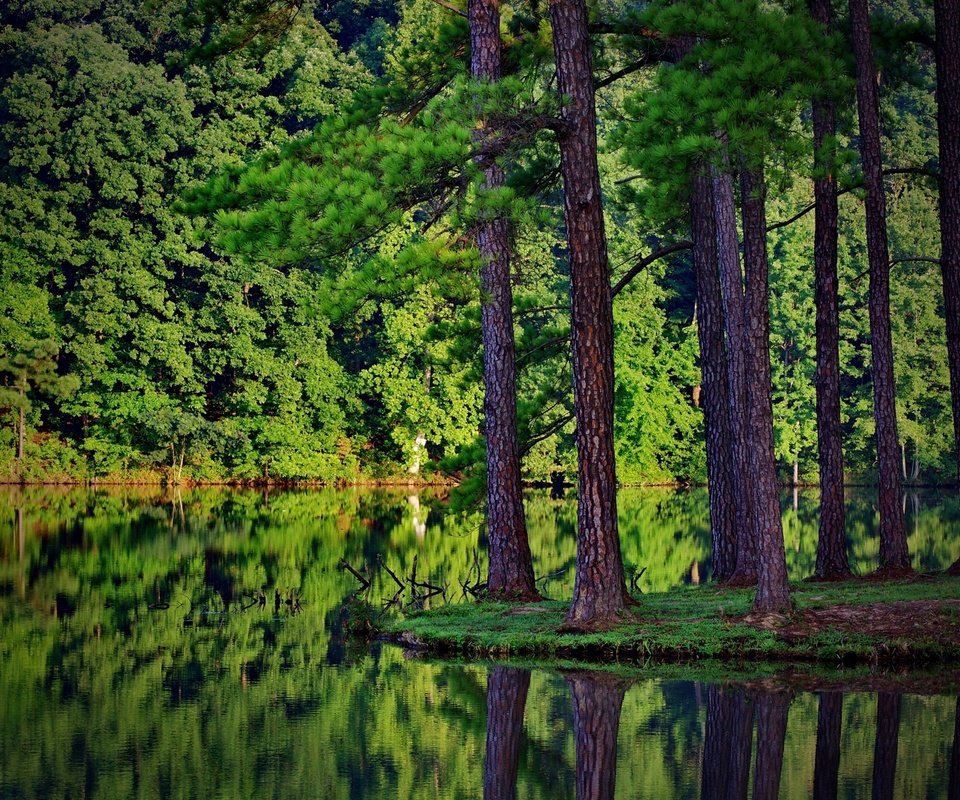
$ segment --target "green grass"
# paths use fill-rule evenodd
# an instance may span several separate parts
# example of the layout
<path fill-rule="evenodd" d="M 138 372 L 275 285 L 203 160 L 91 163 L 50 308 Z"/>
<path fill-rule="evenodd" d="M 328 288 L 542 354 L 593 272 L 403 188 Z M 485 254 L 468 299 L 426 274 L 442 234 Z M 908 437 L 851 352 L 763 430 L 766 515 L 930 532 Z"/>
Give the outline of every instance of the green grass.
<path fill-rule="evenodd" d="M 634 617 L 606 632 L 568 633 L 559 631 L 568 605 L 557 600 L 519 606 L 501 603 L 465 603 L 413 614 L 390 624 L 386 632 L 390 637 L 438 654 L 499 658 L 525 658 L 613 663 L 624 661 L 691 661 L 709 659 L 767 661 L 799 660 L 837 666 L 847 664 L 916 664 L 960 661 L 960 645 L 939 643 L 923 636 L 923 631 L 894 636 L 852 633 L 829 627 L 799 635 L 785 635 L 777 627 L 757 627 L 742 620 L 753 602 L 753 589 L 727 589 L 707 586 L 679 588 L 663 594 L 643 595 Z M 846 583 L 804 583 L 793 586 L 793 599 L 797 610 L 835 606 L 960 598 L 960 579 L 942 576 L 885 582 L 857 581 Z M 955 615 L 939 624 L 958 625 Z"/>

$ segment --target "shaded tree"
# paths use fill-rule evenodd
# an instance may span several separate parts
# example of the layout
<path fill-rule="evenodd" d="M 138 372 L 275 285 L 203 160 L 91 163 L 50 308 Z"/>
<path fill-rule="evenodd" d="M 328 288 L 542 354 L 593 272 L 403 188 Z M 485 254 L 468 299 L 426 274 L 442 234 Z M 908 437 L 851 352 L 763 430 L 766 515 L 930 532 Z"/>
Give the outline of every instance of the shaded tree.
<path fill-rule="evenodd" d="M 860 150 L 864 176 L 867 245 L 869 264 L 869 310 L 874 400 L 875 435 L 878 475 L 880 526 L 879 573 L 884 574 L 910 571 L 910 565 L 901 500 L 900 454 L 897 427 L 892 337 L 890 323 L 890 298 L 889 285 L 890 259 L 887 240 L 886 209 L 879 121 L 879 95 L 875 71 L 868 0 L 850 0 L 851 38 L 855 57 Z"/>
<path fill-rule="evenodd" d="M 815 238 L 814 251 L 816 319 L 816 408 L 820 493 L 820 517 L 815 576 L 824 579 L 842 579 L 851 575 L 846 552 L 845 519 L 843 488 L 844 477 L 840 399 L 839 323 L 837 262 L 838 210 L 836 171 L 836 124 L 834 104 L 829 97 L 817 96 L 812 100 L 815 170 L 814 190 L 815 212 Z M 825 38 L 831 35 L 833 16 L 830 0 L 808 0 L 810 14 L 823 27 Z"/>

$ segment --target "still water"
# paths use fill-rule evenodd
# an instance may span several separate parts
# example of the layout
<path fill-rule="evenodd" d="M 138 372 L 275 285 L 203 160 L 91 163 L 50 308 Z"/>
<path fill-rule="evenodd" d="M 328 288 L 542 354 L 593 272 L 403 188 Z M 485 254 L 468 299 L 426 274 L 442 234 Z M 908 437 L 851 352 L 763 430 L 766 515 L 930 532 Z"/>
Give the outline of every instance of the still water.
<path fill-rule="evenodd" d="M 927 797 L 953 797 L 960 793 L 960 748 L 954 748 L 957 698 L 918 678 L 905 693 L 884 682 L 833 684 L 831 692 L 786 691 L 777 680 L 740 685 L 655 678 L 640 670 L 627 677 L 549 669 L 425 662 L 388 645 L 358 646 L 343 641 L 343 603 L 358 586 L 340 559 L 372 577 L 371 599 L 390 600 L 394 584 L 379 562 L 407 576 L 416 561 L 419 579 L 446 586 L 449 601 L 459 601 L 463 585 L 485 569 L 480 518 L 446 514 L 442 497 L 361 490 L 297 492 L 3 489 L 0 493 L 0 798 L 543 798 Z M 703 491 L 633 491 L 620 493 L 624 557 L 646 593 L 710 579 L 706 499 Z M 527 509 L 538 576 L 545 594 L 564 598 L 573 589 L 573 502 L 532 493 Z M 942 569 L 960 554 L 960 502 L 957 497 L 915 493 L 906 499 L 911 551 L 918 569 Z M 794 578 L 812 572 L 816 535 L 816 494 L 783 498 L 788 561 Z M 861 573 L 871 570 L 877 553 L 875 509 L 868 493 L 850 495 L 851 562 Z"/>

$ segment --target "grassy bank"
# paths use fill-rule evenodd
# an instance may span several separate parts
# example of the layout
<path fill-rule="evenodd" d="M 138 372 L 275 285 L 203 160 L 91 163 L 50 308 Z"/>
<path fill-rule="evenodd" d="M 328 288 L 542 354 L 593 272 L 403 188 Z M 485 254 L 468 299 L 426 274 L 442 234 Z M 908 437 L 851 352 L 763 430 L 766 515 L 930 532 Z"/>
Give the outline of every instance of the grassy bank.
<path fill-rule="evenodd" d="M 462 603 L 408 615 L 388 628 L 388 637 L 405 645 L 438 654 L 599 662 L 621 662 L 653 659 L 664 661 L 720 660 L 807 661 L 835 665 L 862 663 L 898 665 L 960 662 L 960 577 L 924 576 L 884 583 L 861 579 L 843 583 L 802 583 L 793 587 L 795 610 L 789 615 L 750 615 L 753 590 L 723 589 L 710 586 L 686 587 L 659 594 L 641 596 L 636 610 L 610 631 L 572 633 L 560 631 L 567 604 L 556 600 L 518 606 L 495 603 Z"/>

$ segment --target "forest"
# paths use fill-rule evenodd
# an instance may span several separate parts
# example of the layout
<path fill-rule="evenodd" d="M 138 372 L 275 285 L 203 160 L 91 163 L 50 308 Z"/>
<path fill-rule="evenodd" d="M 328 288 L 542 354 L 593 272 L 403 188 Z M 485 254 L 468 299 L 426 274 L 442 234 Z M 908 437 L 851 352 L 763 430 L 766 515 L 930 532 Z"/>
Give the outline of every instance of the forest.
<path fill-rule="evenodd" d="M 576 470 L 571 362 L 571 255 L 564 218 L 559 123 L 562 113 L 546 2 L 501 4 L 502 74 L 498 81 L 471 81 L 471 46 L 465 5 L 424 0 L 231 4 L 68 0 L 57 5 L 25 0 L 0 10 L 0 192 L 0 305 L 0 473 L 9 481 L 350 481 L 419 477 L 482 483 L 490 412 L 485 413 L 482 332 L 491 282 L 475 233 L 486 219 L 509 222 L 507 325 L 516 362 L 518 456 L 524 481 L 573 480 Z M 836 440 L 843 443 L 842 482 L 876 483 L 874 318 L 866 225 L 874 192 L 860 156 L 856 67 L 846 6 L 740 0 L 637 3 L 616 1 L 589 6 L 597 153 L 613 303 L 613 437 L 619 483 L 703 483 L 708 472 L 705 419 L 717 394 L 709 368 L 710 304 L 696 276 L 695 166 L 728 163 L 732 246 L 742 240 L 749 272 L 750 198 L 763 195 L 770 284 L 757 301 L 769 311 L 768 359 L 736 362 L 749 375 L 768 362 L 776 477 L 781 482 L 818 482 L 819 311 L 820 190 L 835 194 Z M 901 482 L 925 484 L 956 480 L 956 451 L 951 409 L 941 252 L 934 8 L 921 0 L 871 3 L 889 273 L 890 372 L 895 396 L 895 469 Z M 826 13 L 826 37 L 814 14 Z"/>

